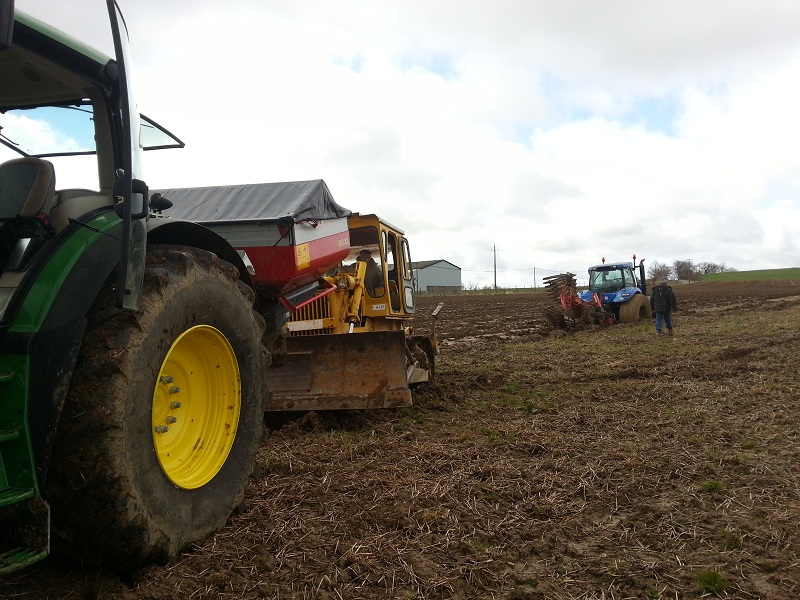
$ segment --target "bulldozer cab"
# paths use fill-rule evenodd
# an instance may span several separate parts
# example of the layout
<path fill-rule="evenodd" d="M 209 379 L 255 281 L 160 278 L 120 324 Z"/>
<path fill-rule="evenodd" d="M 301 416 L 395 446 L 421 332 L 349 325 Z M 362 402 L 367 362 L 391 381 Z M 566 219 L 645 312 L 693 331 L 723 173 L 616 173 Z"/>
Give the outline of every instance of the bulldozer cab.
<path fill-rule="evenodd" d="M 348 218 L 350 253 L 341 263 L 324 277 L 326 283 L 312 300 L 294 310 L 287 325 L 287 354 L 267 372 L 266 378 L 272 397 L 267 410 L 321 410 L 409 406 L 412 400 L 409 385 L 428 380 L 433 359 L 429 340 L 426 346 L 429 356 L 422 366 L 413 349 L 419 344 L 408 332 L 415 305 L 409 245 L 402 231 L 376 216 L 353 213 Z"/>
<path fill-rule="evenodd" d="M 402 231 L 374 215 L 352 214 L 349 219 L 349 228 L 351 248 L 350 256 L 343 263 L 343 268 L 356 268 L 356 262 L 362 261 L 366 263 L 364 282 L 366 297 L 363 308 L 364 315 L 369 318 L 380 317 L 407 318 L 415 312 L 415 299 L 414 295 L 409 244 Z"/>

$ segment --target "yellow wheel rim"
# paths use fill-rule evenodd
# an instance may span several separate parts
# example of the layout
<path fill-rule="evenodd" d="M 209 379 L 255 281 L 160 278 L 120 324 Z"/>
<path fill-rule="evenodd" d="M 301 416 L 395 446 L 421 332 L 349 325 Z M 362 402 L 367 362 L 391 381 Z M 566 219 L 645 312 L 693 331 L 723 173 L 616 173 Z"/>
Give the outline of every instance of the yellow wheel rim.
<path fill-rule="evenodd" d="M 188 329 L 175 340 L 163 361 L 153 396 L 152 413 L 152 426 L 154 447 L 163 472 L 176 486 L 187 489 L 196 489 L 208 483 L 223 466 L 233 445 L 238 426 L 241 404 L 241 388 L 239 368 L 233 349 L 225 336 L 212 326 L 200 325 Z"/>

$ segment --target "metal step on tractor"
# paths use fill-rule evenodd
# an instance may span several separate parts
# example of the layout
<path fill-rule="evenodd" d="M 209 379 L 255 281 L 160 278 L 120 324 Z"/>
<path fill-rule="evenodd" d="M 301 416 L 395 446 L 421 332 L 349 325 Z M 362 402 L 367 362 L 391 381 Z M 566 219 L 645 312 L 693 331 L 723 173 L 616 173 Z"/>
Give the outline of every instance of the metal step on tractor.
<path fill-rule="evenodd" d="M 184 146 L 176 136 L 138 112 L 130 86 L 128 34 L 116 0 L 105 2 L 116 55 L 112 58 L 16 10 L 12 0 L 0 1 L 0 576 L 44 559 L 52 546 L 86 563 L 126 568 L 146 561 L 165 560 L 223 525 L 242 499 L 269 411 L 401 406 L 411 404 L 410 386 L 431 377 L 436 344 L 410 332 L 415 306 L 409 247 L 403 232 L 375 216 L 355 214 L 336 203 L 323 180 L 163 191 L 151 194 L 140 169 L 141 151 Z M 374 264 L 352 258 L 362 250 L 370 250 Z"/>
<path fill-rule="evenodd" d="M 588 268 L 589 281 L 587 289 L 578 291 L 574 273 L 568 273 L 545 277 L 544 283 L 552 302 L 545 310 L 546 319 L 553 325 L 560 328 L 572 328 L 584 325 L 608 325 L 616 323 L 630 323 L 651 317 L 643 259 L 637 264 L 635 253 L 631 262 L 606 263 L 604 257 L 600 264 Z"/>

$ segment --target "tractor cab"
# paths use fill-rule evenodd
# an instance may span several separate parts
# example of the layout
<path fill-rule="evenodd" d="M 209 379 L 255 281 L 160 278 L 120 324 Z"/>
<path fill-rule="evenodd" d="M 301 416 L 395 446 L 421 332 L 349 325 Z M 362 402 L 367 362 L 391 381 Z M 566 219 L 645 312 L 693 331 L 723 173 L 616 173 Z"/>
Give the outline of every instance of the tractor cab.
<path fill-rule="evenodd" d="M 634 271 L 634 265 L 628 262 L 594 266 L 589 268 L 589 290 L 602 295 L 611 294 L 615 294 L 629 288 L 639 288 L 640 286 Z"/>
<path fill-rule="evenodd" d="M 621 308 L 637 295 L 641 295 L 645 299 L 644 303 L 640 300 L 635 303 L 637 316 L 646 312 L 646 288 L 643 259 L 636 264 L 636 255 L 633 255 L 633 262 L 606 263 L 604 257 L 601 264 L 592 266 L 588 269 L 589 279 L 588 289 L 578 293 L 579 298 L 586 302 L 591 302 L 595 294 L 599 297 L 604 308 L 613 313 L 617 321 L 621 319 Z"/>

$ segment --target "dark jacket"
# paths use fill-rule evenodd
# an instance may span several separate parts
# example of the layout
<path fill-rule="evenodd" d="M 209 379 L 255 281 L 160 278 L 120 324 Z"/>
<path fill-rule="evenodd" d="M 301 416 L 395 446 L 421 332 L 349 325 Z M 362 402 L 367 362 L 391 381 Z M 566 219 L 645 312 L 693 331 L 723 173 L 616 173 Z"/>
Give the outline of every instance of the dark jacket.
<path fill-rule="evenodd" d="M 650 304 L 653 312 L 670 312 L 677 309 L 677 303 L 675 295 L 671 287 L 664 282 L 661 283 L 653 288 L 650 298 Z"/>

